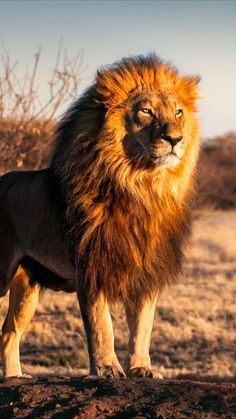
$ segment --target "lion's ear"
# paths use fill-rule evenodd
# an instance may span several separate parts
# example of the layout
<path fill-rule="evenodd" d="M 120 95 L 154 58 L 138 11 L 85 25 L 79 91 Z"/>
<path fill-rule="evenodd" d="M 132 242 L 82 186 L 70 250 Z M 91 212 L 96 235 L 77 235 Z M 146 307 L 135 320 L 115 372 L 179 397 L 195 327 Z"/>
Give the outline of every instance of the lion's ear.
<path fill-rule="evenodd" d="M 115 106 L 119 103 L 121 103 L 126 99 L 129 92 L 131 90 L 135 87 L 135 80 L 132 75 L 128 70 L 122 69 L 122 67 L 118 68 L 115 65 L 113 68 L 109 67 L 104 67 L 97 71 L 97 75 L 95 81 L 95 85 L 96 91 L 101 102 L 103 102 L 104 106 L 108 108 Z"/>
<path fill-rule="evenodd" d="M 186 92 L 187 93 L 188 93 L 195 96 L 197 100 L 198 92 L 198 86 L 201 80 L 201 77 L 198 75 L 192 75 L 190 76 L 184 76 L 183 79 L 184 85 Z"/>
<path fill-rule="evenodd" d="M 201 79 L 202 78 L 198 75 L 189 75 L 191 76 L 186 76 L 182 77 L 179 87 L 179 92 L 182 100 L 184 104 L 190 108 L 190 109 L 195 110 L 196 106 L 195 107 L 196 100 L 200 98 L 198 85 Z"/>
<path fill-rule="evenodd" d="M 187 89 L 192 90 L 198 92 L 198 86 L 201 80 L 201 77 L 198 75 L 191 75 L 189 76 L 184 76 L 183 78 L 186 88 Z"/>
<path fill-rule="evenodd" d="M 108 106 L 108 103 L 111 97 L 111 93 L 110 88 L 111 81 L 109 75 L 109 70 L 108 70 L 104 68 L 100 68 L 102 69 L 98 70 L 96 75 L 95 82 L 95 88 L 98 95 L 100 101 L 106 106 Z"/>

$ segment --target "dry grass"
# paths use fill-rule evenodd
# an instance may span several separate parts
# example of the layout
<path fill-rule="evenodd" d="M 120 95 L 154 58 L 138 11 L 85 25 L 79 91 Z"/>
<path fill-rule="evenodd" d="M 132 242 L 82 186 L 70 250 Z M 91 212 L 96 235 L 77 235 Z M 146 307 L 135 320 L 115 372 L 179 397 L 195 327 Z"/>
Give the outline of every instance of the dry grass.
<path fill-rule="evenodd" d="M 177 285 L 165 291 L 160 297 L 156 313 L 151 350 L 152 362 L 159 367 L 161 373 L 166 377 L 189 377 L 214 380 L 231 381 L 235 380 L 236 374 L 235 359 L 236 297 L 236 241 L 234 228 L 236 221 L 236 211 L 232 212 L 204 212 L 195 220 L 194 229 L 193 245 L 188 255 L 184 270 L 184 279 Z M 88 362 L 84 331 L 75 294 L 55 293 L 46 290 L 42 296 L 36 315 L 23 339 L 21 348 L 23 369 L 29 373 L 38 374 L 79 374 L 87 372 Z M 120 358 L 123 361 L 126 353 L 128 334 L 125 317 L 122 308 L 118 306 L 113 309 L 113 314 L 117 351 Z M 7 300 L 2 311 L 6 312 Z"/>

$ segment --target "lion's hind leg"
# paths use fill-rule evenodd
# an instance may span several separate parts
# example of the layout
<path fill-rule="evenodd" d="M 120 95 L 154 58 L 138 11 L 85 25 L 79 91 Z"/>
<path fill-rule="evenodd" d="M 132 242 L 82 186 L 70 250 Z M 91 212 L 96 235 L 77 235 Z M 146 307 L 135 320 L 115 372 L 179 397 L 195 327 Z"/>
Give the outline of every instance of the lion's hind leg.
<path fill-rule="evenodd" d="M 7 316 L 3 326 L 1 341 L 2 363 L 3 373 L 4 377 L 18 376 L 22 376 L 20 361 L 20 353 L 19 348 L 21 336 L 27 327 L 36 309 L 38 301 L 40 289 L 40 285 L 36 283 L 32 285 L 28 275 L 21 266 L 18 270 L 11 283 L 9 302 L 9 308 Z"/>

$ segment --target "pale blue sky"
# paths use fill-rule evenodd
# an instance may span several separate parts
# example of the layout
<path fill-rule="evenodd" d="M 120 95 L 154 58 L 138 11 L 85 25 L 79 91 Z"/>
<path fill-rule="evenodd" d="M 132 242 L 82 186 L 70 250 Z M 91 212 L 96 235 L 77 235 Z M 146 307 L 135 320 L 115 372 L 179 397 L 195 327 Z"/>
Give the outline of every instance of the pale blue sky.
<path fill-rule="evenodd" d="M 84 63 L 87 67 L 85 77 L 81 85 L 82 91 L 93 78 L 96 68 L 130 54 L 144 54 L 150 51 L 154 51 L 163 58 L 172 61 L 183 73 L 196 73 L 202 76 L 201 93 L 208 98 L 199 102 L 203 137 L 209 137 L 236 129 L 236 107 L 235 103 L 236 85 L 236 1 L 230 1 L 137 1 L 133 0 L 127 1 L 55 1 L 21 1 L 0 1 L 0 39 L 5 45 L 13 59 L 19 61 L 19 70 L 32 62 L 32 57 L 39 45 L 42 45 L 42 56 L 39 69 L 39 83 L 42 96 L 45 95 L 48 80 L 55 61 L 56 54 L 61 36 L 69 54 L 72 58 L 81 47 L 84 51 Z"/>

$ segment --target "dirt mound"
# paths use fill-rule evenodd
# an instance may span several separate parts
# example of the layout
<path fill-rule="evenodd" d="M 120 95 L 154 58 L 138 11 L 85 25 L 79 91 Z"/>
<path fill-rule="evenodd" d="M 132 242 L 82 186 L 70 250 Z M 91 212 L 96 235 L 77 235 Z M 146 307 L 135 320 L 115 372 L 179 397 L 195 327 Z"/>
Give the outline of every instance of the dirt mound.
<path fill-rule="evenodd" d="M 0 406 L 1 418 L 79 418 L 106 418 L 110 417 L 117 418 L 183 418 L 187 417 L 196 418 L 234 418 L 236 414 L 236 384 L 219 384 L 196 382 L 192 381 L 162 380 L 157 381 L 149 379 L 102 379 L 91 377 L 78 378 L 64 377 L 47 377 L 36 379 L 21 379 L 13 378 L 0 381 Z"/>

